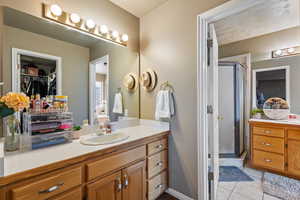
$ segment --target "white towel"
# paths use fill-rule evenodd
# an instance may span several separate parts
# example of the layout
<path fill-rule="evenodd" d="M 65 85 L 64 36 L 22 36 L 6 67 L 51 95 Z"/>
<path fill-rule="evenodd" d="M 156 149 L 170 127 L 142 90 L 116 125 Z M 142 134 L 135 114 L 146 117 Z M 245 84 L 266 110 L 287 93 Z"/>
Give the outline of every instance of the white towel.
<path fill-rule="evenodd" d="M 115 95 L 114 102 L 113 113 L 122 114 L 123 114 L 123 105 L 122 94 L 120 93 L 116 93 Z"/>
<path fill-rule="evenodd" d="M 158 92 L 156 99 L 156 105 L 155 118 L 156 120 L 165 119 L 170 119 L 175 115 L 175 111 L 174 98 L 172 92 L 167 90 L 162 90 Z"/>

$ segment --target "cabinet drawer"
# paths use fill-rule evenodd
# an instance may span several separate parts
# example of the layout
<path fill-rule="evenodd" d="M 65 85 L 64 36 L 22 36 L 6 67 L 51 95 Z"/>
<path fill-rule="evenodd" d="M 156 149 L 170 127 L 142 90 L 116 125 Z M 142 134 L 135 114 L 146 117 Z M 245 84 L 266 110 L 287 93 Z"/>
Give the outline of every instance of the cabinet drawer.
<path fill-rule="evenodd" d="M 168 146 L 167 139 L 163 139 L 149 144 L 147 146 L 147 155 L 151 155 L 159 152 L 162 150 L 167 149 Z"/>
<path fill-rule="evenodd" d="M 51 200 L 82 200 L 83 197 L 82 192 L 82 188 L 80 187 L 77 188 L 64 194 L 54 198 L 49 199 Z"/>
<path fill-rule="evenodd" d="M 167 172 L 165 171 L 160 174 L 156 176 L 152 179 L 148 181 L 148 200 L 154 200 L 162 194 L 167 188 Z"/>
<path fill-rule="evenodd" d="M 284 129 L 279 128 L 275 128 L 261 127 L 254 126 L 253 129 L 253 134 L 268 136 L 278 137 L 283 138 L 284 136 Z"/>
<path fill-rule="evenodd" d="M 15 200 L 27 200 L 31 199 L 38 200 L 43 200 L 63 192 L 76 186 L 80 185 L 82 182 L 82 178 L 81 167 L 79 167 L 74 169 L 70 169 L 64 172 L 59 173 L 50 177 L 28 184 L 27 185 L 12 189 L 12 199 Z"/>
<path fill-rule="evenodd" d="M 121 167 L 126 165 L 137 160 L 142 159 L 146 157 L 146 146 L 142 146 L 131 150 L 116 154 L 100 160 L 92 162 L 88 164 L 87 165 L 87 174 L 88 180 L 91 180 L 97 177 L 99 177 L 111 171 L 121 168 Z"/>
<path fill-rule="evenodd" d="M 263 150 L 265 151 L 277 153 L 284 154 L 284 139 L 282 138 L 266 137 L 268 136 L 253 135 L 253 147 L 254 149 Z"/>
<path fill-rule="evenodd" d="M 150 178 L 159 173 L 165 169 L 167 168 L 167 159 L 168 155 L 167 150 L 161 152 L 156 154 L 149 157 L 148 158 L 148 178 Z"/>
<path fill-rule="evenodd" d="M 288 130 L 288 139 L 300 140 L 300 130 Z"/>
<path fill-rule="evenodd" d="M 269 169 L 273 169 L 279 171 L 283 171 L 284 169 L 284 156 L 272 153 L 255 150 L 253 152 L 253 165 L 254 163 L 257 167 L 258 166 Z"/>

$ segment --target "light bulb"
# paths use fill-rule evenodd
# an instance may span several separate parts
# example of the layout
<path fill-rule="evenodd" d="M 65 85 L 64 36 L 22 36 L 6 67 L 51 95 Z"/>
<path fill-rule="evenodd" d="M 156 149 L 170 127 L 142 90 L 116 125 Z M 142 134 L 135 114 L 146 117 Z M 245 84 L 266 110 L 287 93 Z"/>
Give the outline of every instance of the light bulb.
<path fill-rule="evenodd" d="M 94 28 L 96 24 L 95 23 L 93 20 L 89 19 L 86 21 L 86 24 L 87 28 L 92 29 Z"/>
<path fill-rule="evenodd" d="M 70 16 L 71 22 L 73 22 L 75 24 L 79 23 L 80 21 L 81 20 L 79 15 L 75 13 L 72 13 Z"/>
<path fill-rule="evenodd" d="M 62 15 L 62 10 L 60 6 L 56 4 L 54 4 L 50 6 L 50 10 L 52 14 L 58 17 Z"/>
<path fill-rule="evenodd" d="M 279 56 L 282 54 L 282 50 L 278 50 L 274 53 Z"/>
<path fill-rule="evenodd" d="M 104 34 L 108 33 L 108 27 L 105 25 L 101 25 L 100 28 L 100 33 L 103 34 Z"/>
<path fill-rule="evenodd" d="M 112 35 L 114 38 L 118 38 L 119 36 L 119 32 L 118 31 L 114 31 L 113 30 Z"/>
<path fill-rule="evenodd" d="M 127 42 L 129 38 L 127 34 L 123 34 L 122 37 L 122 41 Z"/>
<path fill-rule="evenodd" d="M 290 53 L 290 54 L 295 52 L 295 48 L 292 47 L 287 49 L 288 53 Z"/>

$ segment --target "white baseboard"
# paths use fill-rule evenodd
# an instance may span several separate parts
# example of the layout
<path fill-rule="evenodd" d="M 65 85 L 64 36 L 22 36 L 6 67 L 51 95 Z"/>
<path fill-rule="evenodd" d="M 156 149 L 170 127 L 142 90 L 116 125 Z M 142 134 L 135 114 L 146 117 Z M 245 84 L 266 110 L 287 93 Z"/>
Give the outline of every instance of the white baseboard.
<path fill-rule="evenodd" d="M 171 195 L 180 200 L 195 200 L 175 190 L 171 188 L 169 188 L 166 190 L 166 194 L 167 193 Z"/>

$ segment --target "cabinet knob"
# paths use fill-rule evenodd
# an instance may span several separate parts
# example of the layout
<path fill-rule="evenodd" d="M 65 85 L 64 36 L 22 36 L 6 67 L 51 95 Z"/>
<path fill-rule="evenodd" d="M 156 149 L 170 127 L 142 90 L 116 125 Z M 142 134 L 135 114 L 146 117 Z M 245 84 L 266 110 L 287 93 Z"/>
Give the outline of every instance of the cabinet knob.
<path fill-rule="evenodd" d="M 157 163 L 156 166 L 162 166 L 163 165 L 163 161 L 161 161 Z"/>
<path fill-rule="evenodd" d="M 116 191 L 119 192 L 122 190 L 122 186 L 121 179 L 119 176 L 116 180 Z"/>
<path fill-rule="evenodd" d="M 44 190 L 40 190 L 39 193 L 40 194 L 50 193 L 55 191 L 59 189 L 60 187 L 64 185 L 64 183 L 60 183 L 56 185 Z"/>
<path fill-rule="evenodd" d="M 268 143 L 262 142 L 263 145 L 268 146 L 272 146 L 272 144 Z"/>
<path fill-rule="evenodd" d="M 163 186 L 163 184 L 160 184 L 156 186 L 155 185 L 155 189 L 161 189 Z"/>
<path fill-rule="evenodd" d="M 161 144 L 156 146 L 157 149 L 160 149 L 164 146 Z"/>
<path fill-rule="evenodd" d="M 124 188 L 127 188 L 129 184 L 128 176 L 125 174 L 124 177 Z"/>
<path fill-rule="evenodd" d="M 270 159 L 264 159 L 266 163 L 267 162 L 269 163 L 273 161 Z"/>
<path fill-rule="evenodd" d="M 273 132 L 269 130 L 268 130 L 263 131 L 267 134 L 269 134 Z"/>

